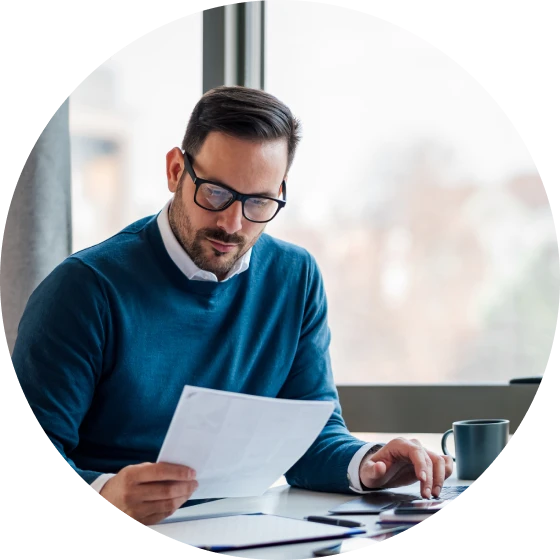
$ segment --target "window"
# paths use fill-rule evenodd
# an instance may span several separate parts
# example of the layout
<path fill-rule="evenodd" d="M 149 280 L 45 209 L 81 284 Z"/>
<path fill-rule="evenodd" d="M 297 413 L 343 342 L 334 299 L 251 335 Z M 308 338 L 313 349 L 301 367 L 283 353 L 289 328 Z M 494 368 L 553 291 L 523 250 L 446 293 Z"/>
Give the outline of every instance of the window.
<path fill-rule="evenodd" d="M 198 13 L 169 24 L 139 39 L 115 55 L 97 69 L 75 90 L 70 99 L 70 116 L 72 159 L 73 252 L 104 240 L 135 220 L 157 212 L 171 196 L 167 189 L 165 170 L 165 155 L 172 147 L 180 145 L 191 110 L 202 93 L 202 14 Z"/>
<path fill-rule="evenodd" d="M 478 383 L 507 382 L 510 378 L 542 375 L 550 352 L 557 318 L 559 275 L 557 242 L 548 200 L 534 163 L 513 126 L 497 104 L 471 76 L 440 51 L 407 32 L 381 20 L 338 7 L 300 2 L 267 2 L 266 7 L 266 89 L 288 104 L 303 123 L 303 140 L 288 179 L 289 200 L 285 211 L 269 226 L 268 232 L 308 248 L 320 263 L 329 299 L 333 367 L 337 383 Z"/>

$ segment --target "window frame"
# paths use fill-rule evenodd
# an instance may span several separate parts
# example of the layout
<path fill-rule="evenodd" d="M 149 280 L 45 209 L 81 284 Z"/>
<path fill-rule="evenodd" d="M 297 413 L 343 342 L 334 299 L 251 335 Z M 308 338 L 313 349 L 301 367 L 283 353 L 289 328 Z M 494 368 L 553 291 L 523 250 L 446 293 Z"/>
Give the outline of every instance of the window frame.
<path fill-rule="evenodd" d="M 441 433 L 451 427 L 453 421 L 466 419 L 501 418 L 509 419 L 511 434 L 517 429 L 530 406 L 538 388 L 538 384 L 510 384 L 506 383 L 470 384 L 465 383 L 417 384 L 371 384 L 364 385 L 338 384 L 337 388 L 345 422 L 351 432 L 415 433 Z M 265 63 L 265 18 L 266 2 L 250 2 L 220 7 L 205 11 L 203 17 L 203 87 L 204 91 L 220 85 L 240 85 L 264 89 Z"/>

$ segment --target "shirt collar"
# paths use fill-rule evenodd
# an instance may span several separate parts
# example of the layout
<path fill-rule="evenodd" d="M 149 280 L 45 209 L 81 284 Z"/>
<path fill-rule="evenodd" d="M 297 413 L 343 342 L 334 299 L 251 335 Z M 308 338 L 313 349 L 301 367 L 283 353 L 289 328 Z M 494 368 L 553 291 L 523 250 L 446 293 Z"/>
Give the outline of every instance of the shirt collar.
<path fill-rule="evenodd" d="M 158 215 L 157 221 L 160 233 L 165 247 L 170 257 L 178 268 L 187 276 L 189 280 L 209 281 L 218 282 L 218 278 L 214 273 L 200 269 L 193 261 L 177 240 L 171 228 L 169 221 L 168 212 L 171 201 L 170 199 Z M 230 279 L 234 276 L 247 270 L 250 263 L 252 248 L 250 248 L 234 265 L 224 280 L 224 282 Z"/>

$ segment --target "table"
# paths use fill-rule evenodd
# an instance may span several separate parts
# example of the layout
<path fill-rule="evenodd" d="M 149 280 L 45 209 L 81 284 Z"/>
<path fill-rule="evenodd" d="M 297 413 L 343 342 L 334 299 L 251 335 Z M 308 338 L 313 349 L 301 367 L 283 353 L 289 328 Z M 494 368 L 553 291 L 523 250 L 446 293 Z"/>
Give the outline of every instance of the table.
<path fill-rule="evenodd" d="M 291 487 L 280 479 L 262 496 L 246 498 L 228 498 L 184 508 L 175 512 L 174 516 L 199 515 L 245 511 L 268 513 L 302 519 L 309 515 L 327 515 L 329 510 L 338 505 L 358 497 L 358 495 L 315 492 Z M 224 553 L 222 557 L 256 560 L 286 560 L 309 560 L 313 558 L 313 550 L 335 545 L 341 539 L 241 550 Z M 183 523 L 179 522 L 145 527 L 144 532 L 145 536 L 159 537 L 162 544 L 178 544 Z M 441 439 L 441 434 L 403 434 L 405 438 L 416 437 L 429 449 L 436 450 L 436 445 Z M 343 518 L 359 521 L 366 524 L 366 529 L 370 531 L 380 527 L 376 524 L 377 515 L 351 515 Z M 385 437 L 381 434 L 352 434 L 366 441 L 387 441 L 396 436 Z M 402 492 L 420 492 L 419 482 L 412 485 L 391 490 Z M 454 474 L 446 480 L 446 484 L 471 485 L 473 481 L 458 480 Z M 195 552 L 198 550 L 185 545 L 186 552 Z"/>

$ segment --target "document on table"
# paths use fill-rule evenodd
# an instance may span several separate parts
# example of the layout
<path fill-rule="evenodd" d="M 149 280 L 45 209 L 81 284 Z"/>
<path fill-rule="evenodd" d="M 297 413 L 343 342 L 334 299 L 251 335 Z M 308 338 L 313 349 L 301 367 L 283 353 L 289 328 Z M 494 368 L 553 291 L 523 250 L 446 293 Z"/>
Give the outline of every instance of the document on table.
<path fill-rule="evenodd" d="M 198 487 L 190 499 L 202 499 L 253 496 L 261 495 L 298 460 L 302 457 L 318 436 L 334 410 L 334 401 L 312 401 L 269 398 L 189 386 L 185 386 L 159 454 L 158 461 L 186 465 L 194 469 L 197 474 Z"/>
<path fill-rule="evenodd" d="M 229 551 L 233 550 L 292 543 L 345 538 L 357 534 L 364 534 L 367 530 L 360 528 L 347 528 L 273 515 L 257 514 L 238 515 L 209 519 L 201 519 L 166 525 L 155 525 L 150 527 L 162 534 L 187 544 L 217 552 Z"/>

